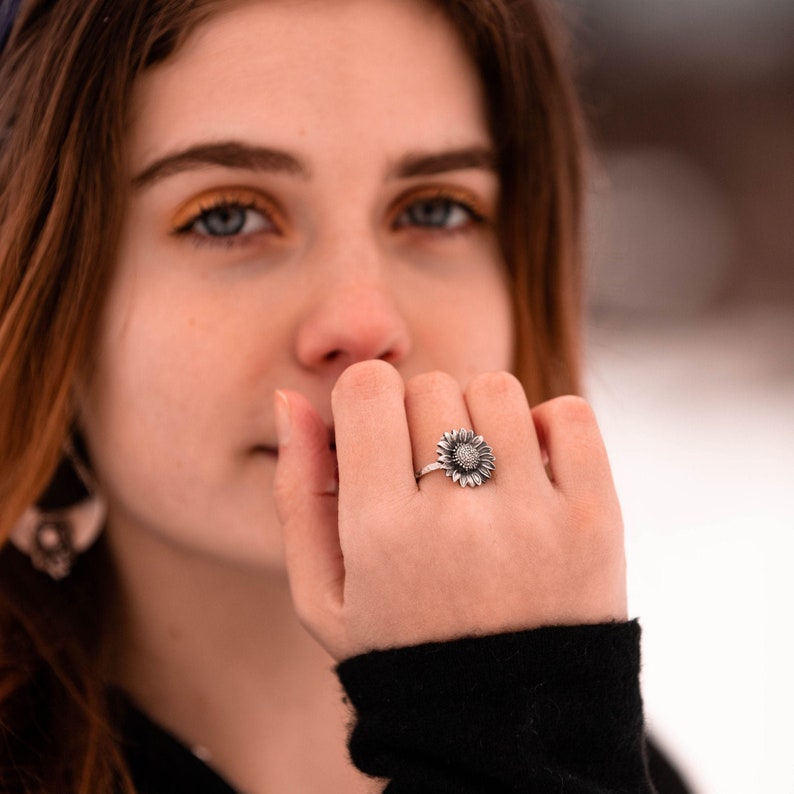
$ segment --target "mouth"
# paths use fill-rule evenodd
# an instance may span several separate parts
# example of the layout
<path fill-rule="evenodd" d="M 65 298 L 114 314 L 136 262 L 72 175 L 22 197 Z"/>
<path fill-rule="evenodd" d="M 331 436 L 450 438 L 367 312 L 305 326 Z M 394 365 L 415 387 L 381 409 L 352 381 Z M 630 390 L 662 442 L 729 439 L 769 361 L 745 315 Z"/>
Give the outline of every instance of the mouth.
<path fill-rule="evenodd" d="M 333 497 L 337 497 L 339 492 L 339 473 L 338 464 L 336 461 L 336 445 L 334 432 L 333 428 L 329 428 L 329 433 L 328 448 L 333 454 L 335 461 L 333 476 L 322 494 Z M 276 463 L 278 459 L 278 446 L 267 444 L 261 444 L 253 447 L 252 451 L 254 455 L 262 456 L 270 459 Z"/>
<path fill-rule="evenodd" d="M 254 446 L 253 451 L 254 453 L 267 455 L 269 456 L 278 457 L 278 448 L 277 444 L 261 444 Z M 331 426 L 328 430 L 328 449 L 336 455 L 335 429 Z"/>

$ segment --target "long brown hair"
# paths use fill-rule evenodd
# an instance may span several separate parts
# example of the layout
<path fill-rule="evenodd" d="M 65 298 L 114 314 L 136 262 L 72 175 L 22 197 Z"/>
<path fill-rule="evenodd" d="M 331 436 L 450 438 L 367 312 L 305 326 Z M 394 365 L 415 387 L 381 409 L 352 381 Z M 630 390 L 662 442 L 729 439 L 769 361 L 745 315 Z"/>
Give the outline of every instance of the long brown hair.
<path fill-rule="evenodd" d="M 71 395 L 75 374 L 90 366 L 96 326 L 111 272 L 124 206 L 126 116 L 135 79 L 144 69 L 169 57 L 221 0 L 28 0 L 0 59 L 0 538 L 4 538 L 23 510 L 41 494 L 55 471 L 74 412 Z M 512 283 L 518 344 L 515 367 L 532 402 L 579 389 L 579 234 L 583 151 L 580 119 L 553 16 L 539 0 L 433 0 L 448 16 L 463 37 L 485 84 L 491 130 L 498 154 L 501 189 L 499 240 Z M 0 790 L 31 792 L 73 791 L 88 794 L 131 788 L 107 710 L 104 669 L 113 585 L 108 558 L 101 541 L 65 582 L 55 584 L 36 572 L 8 545 L 0 553 Z"/>
<path fill-rule="evenodd" d="M 578 101 L 572 84 L 568 50 L 559 21 L 547 2 L 523 0 L 451 0 L 439 2 L 464 38 L 474 58 L 485 87 L 491 133 L 499 157 L 500 197 L 499 238 L 505 263 L 511 278 L 517 346 L 514 370 L 522 382 L 532 404 L 566 393 L 580 392 L 581 255 L 580 240 L 584 160 L 584 130 Z"/>

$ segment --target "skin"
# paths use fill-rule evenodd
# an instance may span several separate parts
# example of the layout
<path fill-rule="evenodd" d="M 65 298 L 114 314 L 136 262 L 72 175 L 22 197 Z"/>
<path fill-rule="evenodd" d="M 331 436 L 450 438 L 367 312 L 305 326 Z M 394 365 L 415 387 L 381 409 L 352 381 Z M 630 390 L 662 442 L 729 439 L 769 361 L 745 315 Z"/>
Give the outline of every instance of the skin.
<path fill-rule="evenodd" d="M 562 398 L 531 409 L 517 380 L 507 372 L 514 345 L 508 290 L 494 235 L 499 186 L 486 154 L 491 148 L 477 76 L 453 29 L 432 8 L 402 0 L 275 1 L 235 5 L 201 27 L 172 60 L 148 72 L 137 86 L 130 129 L 128 210 L 90 381 L 79 384 L 80 420 L 108 509 L 108 534 L 121 588 L 116 676 L 147 712 L 188 743 L 209 747 L 213 764 L 242 790 L 365 791 L 372 787 L 350 768 L 344 754 L 345 715 L 330 668 L 334 661 L 374 648 L 547 624 L 624 619 L 626 611 L 621 521 L 605 454 L 592 413 L 579 398 Z M 437 471 L 416 482 L 412 472 L 434 459 L 438 436 L 454 427 L 474 427 L 494 447 L 496 477 L 481 489 L 459 488 Z"/>

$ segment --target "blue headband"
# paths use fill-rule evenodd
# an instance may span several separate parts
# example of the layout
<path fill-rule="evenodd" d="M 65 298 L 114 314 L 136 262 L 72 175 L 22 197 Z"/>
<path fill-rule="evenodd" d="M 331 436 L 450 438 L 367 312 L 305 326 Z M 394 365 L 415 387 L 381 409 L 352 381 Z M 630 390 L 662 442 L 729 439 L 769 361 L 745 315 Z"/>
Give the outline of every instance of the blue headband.
<path fill-rule="evenodd" d="M 0 56 L 4 49 L 22 2 L 22 0 L 0 0 Z"/>

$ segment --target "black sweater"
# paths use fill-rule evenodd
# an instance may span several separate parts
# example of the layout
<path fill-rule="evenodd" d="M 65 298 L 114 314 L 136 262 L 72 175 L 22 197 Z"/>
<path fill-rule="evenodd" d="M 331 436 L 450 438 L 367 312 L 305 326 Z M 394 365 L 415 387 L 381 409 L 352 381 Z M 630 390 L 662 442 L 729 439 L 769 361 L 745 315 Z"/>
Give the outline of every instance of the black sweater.
<path fill-rule="evenodd" d="M 651 743 L 646 745 L 639 685 L 639 625 L 635 622 L 594 626 L 555 627 L 368 653 L 342 662 L 336 669 L 356 716 L 348 743 L 352 760 L 363 773 L 388 779 L 388 794 L 481 794 L 500 792 L 530 792 L 538 794 L 686 794 L 686 788 Z M 128 703 L 120 716 L 128 761 L 140 794 L 234 794 L 234 790 L 198 758 Z"/>

